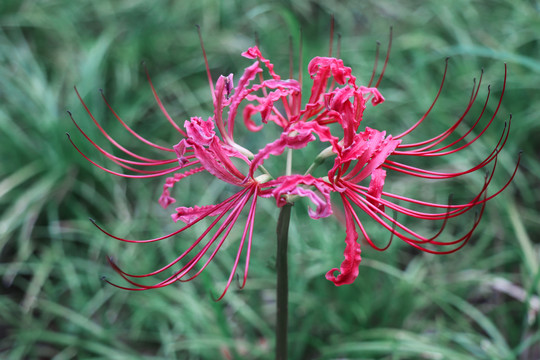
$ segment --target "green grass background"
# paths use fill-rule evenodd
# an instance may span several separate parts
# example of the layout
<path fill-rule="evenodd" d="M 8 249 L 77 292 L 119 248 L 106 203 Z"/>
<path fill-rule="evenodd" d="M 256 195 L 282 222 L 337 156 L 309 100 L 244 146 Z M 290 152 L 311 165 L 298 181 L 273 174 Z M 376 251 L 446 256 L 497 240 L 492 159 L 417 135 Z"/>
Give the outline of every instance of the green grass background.
<path fill-rule="evenodd" d="M 104 236 L 87 221 L 90 216 L 117 235 L 135 237 L 157 236 L 177 229 L 157 202 L 163 180 L 123 180 L 98 170 L 79 156 L 66 139 L 67 130 L 84 151 L 104 162 L 77 132 L 66 113 L 68 109 L 92 137 L 102 140 L 72 90 L 75 84 L 91 109 L 112 135 L 140 153 L 146 151 L 118 125 L 101 100 L 98 89 L 102 88 L 118 113 L 137 130 L 158 143 L 170 146 L 179 140 L 155 105 L 140 62 L 144 60 L 170 113 L 180 123 L 191 116 L 209 116 L 212 104 L 195 26 L 200 23 L 214 78 L 220 74 L 239 73 L 250 63 L 239 56 L 258 37 L 263 50 L 283 75 L 288 73 L 288 36 L 297 48 L 300 28 L 304 38 L 304 69 L 311 56 L 327 55 L 330 15 L 335 14 L 337 32 L 342 34 L 341 56 L 362 82 L 369 79 L 377 39 L 386 47 L 389 26 L 394 26 L 394 43 L 387 73 L 379 89 L 388 100 L 364 123 L 397 134 L 413 124 L 429 106 L 437 90 L 447 56 L 451 56 L 446 87 L 428 122 L 409 137 L 410 141 L 426 140 L 451 124 L 465 107 L 473 78 L 485 69 L 479 105 L 490 82 L 493 90 L 487 116 L 492 115 L 502 84 L 505 61 L 508 65 L 507 93 L 493 128 L 465 155 L 446 161 L 431 158 L 418 164 L 433 169 L 459 168 L 483 158 L 497 140 L 510 113 L 514 118 L 510 139 L 500 158 L 492 189 L 502 186 L 513 170 L 519 150 L 523 150 L 522 166 L 513 184 L 490 204 L 480 227 L 466 248 L 449 256 L 425 255 L 397 242 L 383 254 L 364 246 L 360 275 L 354 284 L 338 288 L 324 279 L 324 273 L 342 260 L 344 230 L 335 219 L 308 219 L 303 202 L 294 207 L 290 243 L 290 359 L 540 359 L 539 309 L 540 149 L 537 140 L 540 135 L 540 4 L 531 0 L 464 1 L 319 1 L 141 1 L 3 0 L 0 9 L 0 359 L 219 359 L 224 358 L 273 359 L 274 275 L 275 225 L 278 212 L 271 200 L 259 202 L 250 273 L 246 288 L 240 292 L 233 287 L 221 303 L 211 300 L 224 286 L 237 244 L 233 236 L 208 270 L 195 281 L 149 292 L 127 292 L 108 286 L 99 279 L 102 274 L 119 281 L 105 260 L 111 254 L 129 271 L 149 271 L 183 249 L 191 238 L 182 237 L 157 244 L 137 246 L 117 242 Z M 458 199 L 468 199 L 484 182 L 480 172 L 459 182 L 427 183 L 404 177 L 393 177 L 388 189 L 411 197 L 444 202 L 450 192 Z M 213 204 L 226 188 L 210 179 L 206 182 L 186 181 L 176 194 L 181 203 Z M 389 235 L 367 220 L 366 225 L 375 238 L 385 242 Z M 470 226 L 472 214 L 448 229 Z M 473 122 L 476 106 L 467 121 Z"/>

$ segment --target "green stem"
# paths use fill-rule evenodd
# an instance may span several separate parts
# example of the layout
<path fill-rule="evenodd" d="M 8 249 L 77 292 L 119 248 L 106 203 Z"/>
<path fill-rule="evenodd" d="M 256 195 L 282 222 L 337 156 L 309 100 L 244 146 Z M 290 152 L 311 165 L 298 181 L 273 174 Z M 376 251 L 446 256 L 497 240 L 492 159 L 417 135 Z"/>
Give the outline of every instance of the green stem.
<path fill-rule="evenodd" d="M 276 360 L 287 360 L 287 338 L 288 316 L 288 271 L 287 256 L 288 234 L 292 204 L 286 204 L 281 209 L 278 220 L 277 227 L 277 256 L 276 260 L 277 282 L 277 304 L 276 327 Z"/>

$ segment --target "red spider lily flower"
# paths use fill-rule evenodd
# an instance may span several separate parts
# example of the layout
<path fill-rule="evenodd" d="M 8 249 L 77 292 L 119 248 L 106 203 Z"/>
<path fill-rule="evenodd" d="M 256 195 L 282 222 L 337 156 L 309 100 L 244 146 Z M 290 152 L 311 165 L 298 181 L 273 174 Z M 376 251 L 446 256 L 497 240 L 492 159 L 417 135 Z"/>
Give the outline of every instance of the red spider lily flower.
<path fill-rule="evenodd" d="M 363 131 L 357 132 L 361 117 L 351 116 L 351 103 L 354 104 L 356 99 L 349 101 L 342 100 L 330 108 L 334 113 L 327 115 L 349 125 L 344 126 L 345 137 L 337 146 L 333 145 L 332 150 L 335 155 L 334 165 L 328 174 L 328 179 L 334 190 L 339 193 L 344 207 L 346 227 L 346 241 L 345 259 L 339 269 L 335 268 L 329 271 L 326 277 L 337 285 L 352 283 L 358 274 L 358 265 L 361 260 L 357 226 L 365 240 L 374 248 L 381 251 L 387 249 L 394 236 L 419 249 L 434 254 L 446 254 L 454 252 L 463 247 L 471 237 L 482 216 L 486 202 L 496 196 L 508 186 L 516 173 L 520 160 L 507 183 L 495 193 L 488 196 L 487 189 L 493 177 L 497 162 L 497 156 L 505 144 L 509 134 L 511 117 L 504 129 L 500 139 L 490 154 L 483 160 L 469 169 L 463 171 L 450 173 L 430 171 L 407 165 L 401 162 L 389 159 L 390 156 L 399 156 L 436 157 L 454 154 L 468 147 L 481 137 L 493 122 L 501 104 L 506 82 L 506 66 L 503 87 L 497 107 L 492 117 L 472 140 L 463 141 L 481 121 L 489 99 L 489 90 L 484 106 L 475 123 L 462 135 L 443 146 L 442 142 L 453 134 L 468 113 L 476 99 L 480 87 L 481 76 L 477 87 L 473 91 L 468 104 L 462 115 L 449 129 L 434 137 L 425 141 L 407 144 L 402 143 L 402 138 L 411 132 L 426 119 L 438 98 L 442 88 L 446 74 L 446 67 L 440 88 L 432 105 L 420 120 L 409 129 L 397 136 L 387 135 L 385 131 L 379 131 L 366 127 Z M 401 173 L 432 180 L 454 178 L 480 170 L 492 163 L 491 175 L 486 177 L 484 185 L 476 196 L 465 204 L 440 204 L 425 202 L 382 191 L 388 169 Z M 480 204 L 479 212 L 469 231 L 459 238 L 450 240 L 438 240 L 448 220 L 464 214 L 473 209 Z M 442 221 L 442 226 L 434 236 L 426 237 L 412 230 L 385 212 L 387 208 L 396 213 L 424 220 Z M 377 246 L 371 239 L 354 209 L 353 204 L 380 224 L 391 233 L 390 242 L 384 247 Z M 392 199 L 433 209 L 436 212 L 418 211 L 396 204 Z M 385 100 L 375 96 L 372 100 L 373 106 Z M 342 91 L 333 91 L 331 95 L 324 95 L 331 98 L 337 97 Z M 369 177 L 369 186 L 358 184 Z M 439 246 L 450 248 L 441 250 L 435 248 Z M 333 275 L 336 271 L 340 272 L 338 276 Z M 346 134 L 351 129 L 351 135 Z"/>
<path fill-rule="evenodd" d="M 171 118 L 161 102 L 147 73 L 149 83 L 157 103 L 164 115 L 181 136 L 181 140 L 170 148 L 160 146 L 144 138 L 129 127 L 103 98 L 116 119 L 137 139 L 170 155 L 163 159 L 148 158 L 131 152 L 116 141 L 101 127 L 77 92 L 79 98 L 90 117 L 106 138 L 129 158 L 120 157 L 107 152 L 86 135 L 71 116 L 73 122 L 96 149 L 112 161 L 130 172 L 126 174 L 108 169 L 90 159 L 73 144 L 81 154 L 95 165 L 115 175 L 134 178 L 155 177 L 175 173 L 166 179 L 158 202 L 165 208 L 177 201 L 171 195 L 171 189 L 184 178 L 206 172 L 238 189 L 237 193 L 217 204 L 190 207 L 178 206 L 172 215 L 173 221 L 186 223 L 180 229 L 161 237 L 143 240 L 124 239 L 111 234 L 93 222 L 105 234 L 119 240 L 134 243 L 148 243 L 170 238 L 180 234 L 205 218 L 215 218 L 204 232 L 181 254 L 161 268 L 146 274 L 126 273 L 111 260 L 111 265 L 132 287 L 113 285 L 129 290 L 146 290 L 196 278 L 214 258 L 243 214 L 246 218 L 234 264 L 220 299 L 225 295 L 244 256 L 244 287 L 246 282 L 253 237 L 255 215 L 258 197 L 274 197 L 278 207 L 294 202 L 298 197 L 307 197 L 316 208 L 307 210 L 311 218 L 318 219 L 332 215 L 331 193 L 338 194 L 343 204 L 346 229 L 344 260 L 340 267 L 329 271 L 325 277 L 338 285 L 351 283 L 358 276 L 358 266 L 361 260 L 358 228 L 367 242 L 377 250 L 385 250 L 390 244 L 380 248 L 372 241 L 357 214 L 358 210 L 364 212 L 388 230 L 392 235 L 421 250 L 433 253 L 448 253 L 458 250 L 470 239 L 481 218 L 486 202 L 506 188 L 514 176 L 494 194 L 488 195 L 487 190 L 497 163 L 497 156 L 508 138 L 510 123 L 505 128 L 499 142 L 488 157 L 472 168 L 454 173 L 433 172 L 411 166 L 389 158 L 409 156 L 432 157 L 450 155 L 469 147 L 491 126 L 502 100 L 502 95 L 494 115 L 473 140 L 463 141 L 479 124 L 489 99 L 473 126 L 463 135 L 443 146 L 443 142 L 454 133 L 475 101 L 480 87 L 481 77 L 462 116 L 446 131 L 427 141 L 405 144 L 401 140 L 425 120 L 439 97 L 446 75 L 446 68 L 441 86 L 432 105 L 421 119 L 408 130 L 396 136 L 388 135 L 383 131 L 360 127 L 369 102 L 373 107 L 385 101 L 378 88 L 388 61 L 389 50 L 377 83 L 371 88 L 377 65 L 367 86 L 358 86 L 350 68 L 340 59 L 329 57 L 315 57 L 307 67 L 312 80 L 307 102 L 302 106 L 301 73 L 298 80 L 281 78 L 274 70 L 273 64 L 262 55 L 258 47 L 252 47 L 241 55 L 254 61 L 244 72 L 235 86 L 233 75 L 220 76 L 214 86 L 203 48 L 203 53 L 213 99 L 214 113 L 206 120 L 196 116 L 185 122 L 183 131 Z M 479 170 L 493 163 L 491 172 L 477 195 L 466 204 L 440 204 L 424 202 L 383 191 L 387 170 L 428 179 L 443 179 L 454 178 Z M 304 148 L 313 141 L 328 143 L 328 147 L 315 158 L 313 164 L 300 172 L 292 172 L 289 160 L 286 173 L 275 178 L 263 165 L 269 158 Z M 235 141 L 236 120 L 241 109 L 244 126 L 253 133 L 264 130 L 270 121 L 282 130 L 277 139 L 252 152 Z M 438 240 L 448 220 L 466 213 L 479 206 L 480 211 L 469 231 L 460 238 L 447 241 Z M 386 213 L 387 208 L 413 218 L 442 222 L 441 230 L 431 237 L 420 235 Z M 335 162 L 325 177 L 313 177 L 311 171 L 329 157 Z M 142 284 L 139 279 L 160 275 L 168 270 L 173 273 L 151 285 Z M 396 204 L 395 200 L 425 207 L 434 211 L 420 211 Z M 438 246 L 449 246 L 450 250 L 433 250 Z M 262 122 L 259 126 L 254 119 L 258 113 Z"/>

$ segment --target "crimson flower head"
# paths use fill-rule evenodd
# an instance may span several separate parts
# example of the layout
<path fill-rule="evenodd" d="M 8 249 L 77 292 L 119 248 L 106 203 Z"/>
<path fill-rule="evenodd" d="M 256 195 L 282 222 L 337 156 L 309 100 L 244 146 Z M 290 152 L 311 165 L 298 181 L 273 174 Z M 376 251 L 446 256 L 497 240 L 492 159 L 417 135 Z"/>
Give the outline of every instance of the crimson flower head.
<path fill-rule="evenodd" d="M 459 152 L 475 143 L 493 123 L 500 106 L 506 82 L 506 66 L 502 91 L 495 113 L 488 121 L 481 121 L 489 99 L 489 89 L 483 108 L 472 126 L 463 131 L 463 121 L 477 98 L 482 78 L 475 85 L 462 115 L 445 131 L 421 142 L 406 142 L 407 136 L 426 120 L 440 95 L 446 76 L 446 65 L 440 87 L 431 106 L 421 118 L 406 131 L 392 135 L 391 129 L 381 130 L 362 126 L 363 119 L 370 116 L 370 107 L 382 104 L 385 100 L 378 88 L 388 62 L 389 46 L 383 68 L 376 84 L 372 86 L 377 65 L 367 85 L 359 84 L 350 67 L 345 66 L 342 60 L 332 57 L 313 57 L 307 68 L 310 78 L 307 89 L 302 86 L 301 73 L 298 80 L 284 79 L 274 71 L 274 65 L 254 46 L 241 54 L 253 62 L 236 81 L 233 74 L 222 76 L 214 83 L 203 51 L 213 102 L 213 113 L 206 118 L 195 116 L 185 121 L 182 128 L 170 116 L 163 105 L 147 73 L 149 83 L 157 103 L 165 117 L 178 132 L 179 142 L 169 148 L 157 145 L 134 131 L 114 111 L 102 94 L 104 101 L 118 121 L 137 139 L 165 153 L 162 159 L 150 158 L 133 153 L 114 140 L 100 125 L 77 92 L 78 97 L 92 120 L 106 138 L 124 154 L 122 158 L 106 151 L 91 139 L 71 117 L 77 127 L 96 149 L 128 172 L 116 172 L 96 163 L 76 148 L 90 162 L 111 174 L 131 178 L 166 177 L 159 203 L 165 208 L 177 203 L 171 192 L 184 179 L 205 172 L 237 189 L 236 193 L 219 203 L 175 207 L 171 220 L 180 224 L 179 229 L 169 234 L 152 239 L 138 240 L 116 237 L 94 223 L 102 232 L 118 240 L 134 243 L 148 243 L 175 237 L 204 219 L 210 219 L 210 224 L 186 250 L 164 266 L 145 274 L 133 274 L 126 272 L 110 259 L 111 265 L 129 285 L 115 286 L 132 290 L 146 290 L 196 278 L 210 263 L 226 241 L 239 240 L 238 250 L 227 282 L 220 299 L 227 293 L 239 265 L 244 266 L 243 287 L 247 280 L 252 241 L 258 239 L 253 230 L 258 198 L 273 198 L 278 208 L 305 196 L 313 205 L 308 210 L 310 218 L 317 219 L 331 216 L 336 208 L 344 214 L 345 232 L 344 260 L 339 267 L 328 271 L 325 277 L 336 285 L 351 284 L 358 275 L 361 253 L 360 243 L 363 239 L 378 251 L 386 250 L 392 241 L 382 247 L 375 244 L 358 214 L 366 214 L 395 237 L 423 251 L 436 254 L 452 253 L 465 245 L 478 225 L 487 202 L 506 188 L 515 175 L 516 170 L 504 186 L 489 194 L 488 188 L 497 164 L 497 158 L 509 135 L 511 119 L 506 123 L 498 142 L 486 158 L 468 169 L 456 172 L 431 171 L 406 164 L 406 159 L 412 157 L 438 158 Z M 490 171 L 478 193 L 466 203 L 432 203 L 385 191 L 384 186 L 388 171 L 431 180 L 456 178 L 489 167 Z M 474 209 L 479 210 L 470 228 L 460 237 L 449 239 L 442 234 L 447 221 L 465 214 Z M 257 148 L 249 148 L 234 135 L 239 121 L 254 138 L 277 127 L 280 132 L 274 140 Z M 441 224 L 439 231 L 430 236 L 420 234 L 407 226 L 407 221 L 397 221 L 397 214 Z M 292 156 L 312 142 L 322 143 L 322 151 L 302 168 L 292 168 Z M 270 173 L 265 166 L 265 161 L 287 153 L 285 171 L 281 174 Z M 241 228 L 239 239 L 228 239 L 235 225 Z M 320 176 L 314 176 L 314 169 L 325 165 L 329 165 Z M 143 278 L 160 278 L 148 285 Z M 332 192 L 339 201 L 331 201 Z"/>

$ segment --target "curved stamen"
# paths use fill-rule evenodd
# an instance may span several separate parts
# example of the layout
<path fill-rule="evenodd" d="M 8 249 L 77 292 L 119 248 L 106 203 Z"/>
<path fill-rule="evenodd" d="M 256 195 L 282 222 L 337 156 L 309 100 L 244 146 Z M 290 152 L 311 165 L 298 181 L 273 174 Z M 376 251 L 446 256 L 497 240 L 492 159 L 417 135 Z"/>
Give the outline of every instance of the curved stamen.
<path fill-rule="evenodd" d="M 208 265 L 220 249 L 232 229 L 248 199 L 254 194 L 251 191 L 248 195 L 239 199 L 240 201 L 235 205 L 234 203 L 224 211 L 214 223 L 204 232 L 194 244 L 179 257 L 164 267 L 160 269 L 144 275 L 132 275 L 123 271 L 117 266 L 115 270 L 128 282 L 135 286 L 148 289 L 153 288 L 157 288 L 166 286 L 178 281 L 184 282 L 189 281 L 197 277 Z M 166 279 L 153 285 L 143 285 L 135 282 L 129 278 L 138 278 L 154 276 L 169 268 L 180 261 L 184 256 L 191 252 L 196 245 L 203 239 L 214 226 L 234 205 L 234 208 L 212 237 L 202 249 L 180 269 Z M 225 233 L 213 252 L 205 263 L 197 272 L 188 279 L 181 279 L 190 272 L 206 253 L 216 240 L 225 230 Z"/>
<path fill-rule="evenodd" d="M 95 118 L 83 100 L 76 87 L 74 87 L 76 94 L 87 113 L 92 120 L 96 126 L 105 137 L 108 140 L 115 146 L 122 151 L 127 154 L 137 159 L 149 162 L 158 162 L 163 160 L 155 160 L 140 156 L 128 150 L 121 145 L 110 136 L 103 128 Z"/>
<path fill-rule="evenodd" d="M 199 25 L 196 25 L 200 43 L 201 48 L 203 55 L 205 66 L 206 71 L 210 89 L 212 96 L 213 100 L 215 100 L 214 87 L 210 70 L 205 49 L 204 47 L 203 40 L 200 27 Z"/>
<path fill-rule="evenodd" d="M 375 86 L 375 88 L 378 88 L 381 81 L 384 75 L 388 62 L 390 54 L 392 44 L 393 32 L 393 28 L 391 25 L 389 33 L 389 40 L 388 44 L 387 51 L 383 67 L 381 73 Z"/>
<path fill-rule="evenodd" d="M 491 162 L 502 149 L 505 145 L 509 135 L 512 117 L 511 114 L 508 123 L 508 128 L 506 122 L 498 143 L 489 155 L 477 165 L 465 171 L 452 173 L 446 173 L 430 171 L 386 159 L 382 166 L 386 168 L 406 174 L 419 177 L 433 179 L 441 179 L 455 177 L 470 173 L 482 168 Z M 420 156 L 422 155 L 408 154 L 412 156 Z"/>
<path fill-rule="evenodd" d="M 155 99 L 155 100 L 159 107 L 161 111 L 170 123 L 182 136 L 187 137 L 187 135 L 176 123 L 169 114 L 165 108 L 153 85 L 147 68 L 145 64 L 143 63 L 146 75 L 148 81 Z"/>
<path fill-rule="evenodd" d="M 158 145 L 146 139 L 140 135 L 128 126 L 119 116 L 114 110 L 107 100 L 102 89 L 100 89 L 100 91 L 102 98 L 107 106 L 111 112 L 120 123 L 135 137 L 142 142 L 157 149 L 170 152 L 174 152 L 174 150 L 169 148 Z"/>
<path fill-rule="evenodd" d="M 171 164 L 177 162 L 177 159 L 157 160 L 152 159 L 152 161 L 135 161 L 122 158 L 116 156 L 108 152 L 98 145 L 82 130 L 78 124 L 74 119 L 72 113 L 68 111 L 69 116 L 81 134 L 101 153 L 114 162 L 125 168 L 138 172 L 145 173 L 152 173 L 152 172 L 135 169 L 123 164 L 128 164 L 142 166 L 157 166 Z M 147 159 L 143 157 L 138 156 L 138 158 Z M 193 158 L 193 156 L 188 156 L 188 158 Z"/>
<path fill-rule="evenodd" d="M 86 156 L 75 144 L 68 133 L 66 133 L 68 139 L 76 150 L 81 154 L 84 158 L 95 166 L 111 174 L 116 175 L 121 177 L 132 178 L 146 178 L 155 177 L 168 174 L 176 171 L 183 168 L 179 166 L 164 170 L 158 171 L 146 171 L 138 170 L 134 168 L 122 164 L 112 159 L 111 160 L 119 165 L 132 171 L 145 173 L 147 175 L 136 175 L 124 174 L 113 171 L 102 166 L 98 164 Z M 192 162 L 194 163 L 189 163 L 184 166 L 189 166 L 194 164 L 198 162 Z"/>
<path fill-rule="evenodd" d="M 458 119 L 452 126 L 438 135 L 430 139 L 416 143 L 410 144 L 400 144 L 399 148 L 409 148 L 413 147 L 424 146 L 425 147 L 415 150 L 411 150 L 411 152 L 420 152 L 431 148 L 445 140 L 449 136 L 452 134 L 461 123 L 472 107 L 476 99 L 476 95 L 470 98 L 468 104 L 462 115 Z M 476 85 L 473 83 L 473 94 Z M 479 92 L 476 90 L 476 94 Z"/>
<path fill-rule="evenodd" d="M 418 127 L 427 117 L 435 105 L 442 91 L 446 76 L 448 68 L 448 62 L 449 58 L 447 57 L 445 60 L 445 67 L 443 75 L 439 89 L 436 95 L 434 100 L 431 105 L 421 118 L 417 121 L 414 125 L 404 132 L 396 136 L 394 136 L 394 139 L 399 139 L 408 134 Z"/>
<path fill-rule="evenodd" d="M 377 41 L 376 44 L 376 51 L 375 55 L 374 64 L 372 71 L 371 77 L 369 81 L 367 86 L 368 88 L 371 87 L 373 81 L 375 76 L 376 70 L 377 70 L 379 57 L 380 47 L 381 44 L 380 41 Z"/>

